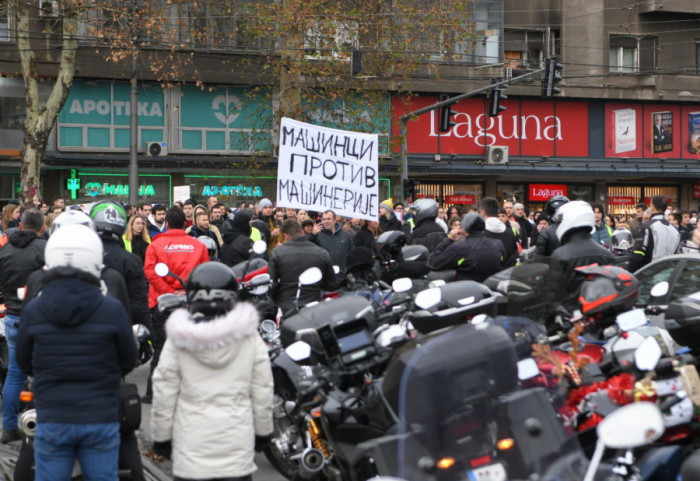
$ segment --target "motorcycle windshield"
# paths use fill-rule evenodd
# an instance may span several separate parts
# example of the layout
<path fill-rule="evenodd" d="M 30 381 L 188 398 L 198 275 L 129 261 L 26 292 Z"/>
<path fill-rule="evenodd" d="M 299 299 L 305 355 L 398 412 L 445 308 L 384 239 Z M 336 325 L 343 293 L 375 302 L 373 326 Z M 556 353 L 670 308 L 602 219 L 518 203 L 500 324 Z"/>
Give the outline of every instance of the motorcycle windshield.
<path fill-rule="evenodd" d="M 386 371 L 383 389 L 387 401 L 397 415 L 396 433 L 359 447 L 364 451 L 358 464 L 360 476 L 365 473 L 362 468 L 373 467 L 366 474 L 397 477 L 409 481 L 491 480 L 496 481 L 528 479 L 532 473 L 539 473 L 543 479 L 580 481 L 585 473 L 587 461 L 576 439 L 568 435 L 550 403 L 546 392 L 543 388 L 525 389 L 519 387 L 515 351 L 507 333 L 500 326 L 484 325 L 476 327 L 467 325 L 429 336 L 399 352 Z"/>
<path fill-rule="evenodd" d="M 552 258 L 540 258 L 536 262 L 519 265 L 499 272 L 485 280 L 484 284 L 492 290 L 506 296 L 507 300 L 504 315 L 527 317 L 540 322 L 544 322 L 554 315 L 559 304 L 565 296 L 565 276 L 560 263 Z"/>

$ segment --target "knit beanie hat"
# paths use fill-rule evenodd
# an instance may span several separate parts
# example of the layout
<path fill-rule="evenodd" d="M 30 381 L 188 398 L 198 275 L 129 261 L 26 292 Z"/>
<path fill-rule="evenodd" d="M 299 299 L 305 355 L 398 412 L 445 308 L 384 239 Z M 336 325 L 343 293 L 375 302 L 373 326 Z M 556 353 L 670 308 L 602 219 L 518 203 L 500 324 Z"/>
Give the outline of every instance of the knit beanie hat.
<path fill-rule="evenodd" d="M 392 211 L 394 210 L 392 198 L 389 198 L 385 200 L 380 204 L 380 207 L 384 207 L 386 209 L 391 212 Z"/>
<path fill-rule="evenodd" d="M 274 207 L 273 206 L 273 204 L 269 199 L 265 198 L 264 198 L 260 201 L 259 206 L 260 204 L 260 209 L 262 209 L 268 206 Z"/>

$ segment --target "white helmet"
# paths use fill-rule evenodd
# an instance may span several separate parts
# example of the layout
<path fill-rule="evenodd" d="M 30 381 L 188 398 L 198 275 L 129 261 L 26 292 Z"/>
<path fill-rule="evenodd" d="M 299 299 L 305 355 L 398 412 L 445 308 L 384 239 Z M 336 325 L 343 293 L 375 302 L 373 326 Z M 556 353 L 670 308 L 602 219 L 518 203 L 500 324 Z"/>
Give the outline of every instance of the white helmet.
<path fill-rule="evenodd" d="M 103 262 L 103 247 L 102 242 L 95 231 L 83 225 L 74 224 L 63 226 L 50 236 L 45 248 L 45 264 L 48 269 L 61 266 L 69 266 L 80 270 L 100 279 Z"/>
<path fill-rule="evenodd" d="M 557 214 L 561 216 L 561 220 L 556 232 L 560 242 L 566 233 L 574 229 L 586 227 L 591 231 L 595 224 L 595 215 L 591 205 L 584 201 L 571 201 L 559 207 Z"/>
<path fill-rule="evenodd" d="M 49 231 L 49 235 L 53 234 L 58 229 L 67 225 L 83 225 L 88 227 L 94 231 L 95 227 L 94 223 L 88 214 L 80 210 L 68 210 L 57 216 L 52 223 Z"/>

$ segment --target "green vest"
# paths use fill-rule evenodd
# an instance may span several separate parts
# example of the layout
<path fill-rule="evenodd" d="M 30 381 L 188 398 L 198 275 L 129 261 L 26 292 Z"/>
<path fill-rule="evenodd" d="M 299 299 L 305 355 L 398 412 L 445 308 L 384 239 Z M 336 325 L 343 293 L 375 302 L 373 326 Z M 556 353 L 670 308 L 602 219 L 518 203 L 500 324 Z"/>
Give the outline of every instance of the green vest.
<path fill-rule="evenodd" d="M 251 232 L 250 237 L 253 241 L 254 242 L 261 240 L 262 240 L 262 236 L 259 230 L 255 227 L 251 226 Z"/>
<path fill-rule="evenodd" d="M 132 253 L 132 248 L 131 241 L 128 240 L 124 234 L 122 237 L 125 248 L 126 251 Z"/>

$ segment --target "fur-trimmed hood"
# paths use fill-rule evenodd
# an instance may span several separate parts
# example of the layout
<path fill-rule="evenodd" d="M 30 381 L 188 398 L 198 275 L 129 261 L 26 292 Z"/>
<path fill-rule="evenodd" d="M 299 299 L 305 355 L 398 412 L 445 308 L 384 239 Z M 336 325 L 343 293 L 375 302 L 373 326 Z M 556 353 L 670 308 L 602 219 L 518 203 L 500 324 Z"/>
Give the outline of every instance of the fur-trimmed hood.
<path fill-rule="evenodd" d="M 236 342 L 242 340 L 251 335 L 258 335 L 259 314 L 256 308 L 250 303 L 240 302 L 227 314 L 207 322 L 194 322 L 190 313 L 185 309 L 179 309 L 173 312 L 167 321 L 166 326 L 167 337 L 177 349 L 186 351 L 201 362 L 212 367 L 220 367 L 228 364 L 236 358 L 237 352 L 235 348 Z"/>

